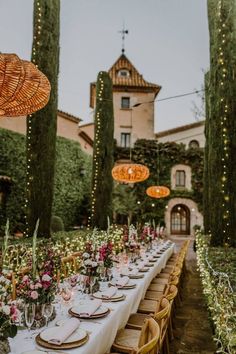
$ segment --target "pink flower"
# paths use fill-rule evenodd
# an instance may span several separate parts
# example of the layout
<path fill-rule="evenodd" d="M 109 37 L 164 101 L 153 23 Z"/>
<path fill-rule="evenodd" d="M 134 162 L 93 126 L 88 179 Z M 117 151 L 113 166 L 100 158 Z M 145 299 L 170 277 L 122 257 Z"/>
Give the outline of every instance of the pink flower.
<path fill-rule="evenodd" d="M 34 284 L 30 284 L 30 289 L 32 290 L 36 289 L 35 288 Z"/>
<path fill-rule="evenodd" d="M 35 284 L 35 289 L 37 289 L 42 288 L 42 284 L 38 282 L 38 283 Z"/>
<path fill-rule="evenodd" d="M 30 295 L 30 297 L 34 300 L 36 300 L 38 297 L 38 292 L 36 291 L 32 291 Z"/>
<path fill-rule="evenodd" d="M 25 275 L 22 279 L 23 282 L 28 282 L 29 278 L 28 275 Z"/>

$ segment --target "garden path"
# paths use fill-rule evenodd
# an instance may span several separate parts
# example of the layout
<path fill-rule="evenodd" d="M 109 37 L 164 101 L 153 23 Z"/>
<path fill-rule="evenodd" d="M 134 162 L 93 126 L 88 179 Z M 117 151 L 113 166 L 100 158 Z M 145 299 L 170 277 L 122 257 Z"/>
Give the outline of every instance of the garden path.
<path fill-rule="evenodd" d="M 187 271 L 183 286 L 182 297 L 182 303 L 176 311 L 176 314 L 174 322 L 174 335 L 175 339 L 170 343 L 170 354 L 212 354 L 216 353 L 216 347 L 212 337 L 212 330 L 208 315 L 207 308 L 203 294 L 201 282 L 198 270 L 197 269 L 196 255 L 193 249 L 193 241 L 192 239 L 186 259 L 186 263 Z M 183 237 L 182 239 L 175 237 L 171 239 L 180 246 L 183 241 Z"/>

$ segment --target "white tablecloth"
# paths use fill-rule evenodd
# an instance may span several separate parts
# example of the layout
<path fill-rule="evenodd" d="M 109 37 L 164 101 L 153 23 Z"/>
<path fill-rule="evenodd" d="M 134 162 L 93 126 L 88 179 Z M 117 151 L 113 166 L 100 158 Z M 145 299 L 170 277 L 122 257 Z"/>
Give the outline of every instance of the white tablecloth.
<path fill-rule="evenodd" d="M 137 311 L 140 301 L 144 296 L 149 285 L 152 280 L 165 266 L 167 261 L 173 252 L 174 250 L 174 244 L 171 245 L 160 257 L 149 270 L 147 273 L 143 273 L 145 278 L 132 280 L 137 284 L 134 289 L 124 290 L 117 290 L 121 293 L 125 293 L 126 297 L 124 301 L 112 303 L 109 302 L 104 304 L 111 310 L 107 317 L 94 320 L 81 320 L 81 327 L 89 332 L 89 341 L 81 347 L 70 350 L 66 350 L 66 353 L 71 354 L 103 354 L 108 351 L 112 344 L 116 335 L 118 329 L 124 327 L 131 313 L 133 313 Z M 28 336 L 26 329 L 18 332 L 17 336 L 10 340 L 11 354 L 20 354 L 24 351 L 36 349 L 40 349 L 34 341 L 35 340 L 23 339 Z M 49 324 L 52 326 L 60 319 L 58 315 L 54 321 Z M 165 243 L 161 245 L 163 247 Z M 42 348 L 42 350 L 47 350 Z"/>

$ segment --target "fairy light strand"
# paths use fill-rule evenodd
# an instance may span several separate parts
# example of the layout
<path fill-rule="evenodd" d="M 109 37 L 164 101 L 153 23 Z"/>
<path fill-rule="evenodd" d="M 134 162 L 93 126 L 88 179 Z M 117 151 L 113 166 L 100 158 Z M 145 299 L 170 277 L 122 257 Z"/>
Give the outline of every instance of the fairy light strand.
<path fill-rule="evenodd" d="M 31 148 L 32 128 L 32 123 L 33 115 L 31 114 L 28 118 L 28 122 L 27 143 L 27 159 L 26 178 L 27 182 L 26 183 L 26 193 L 25 206 L 24 204 L 25 210 L 25 215 L 26 229 L 25 236 L 28 237 L 29 235 L 29 225 L 28 216 L 27 218 L 28 212 L 29 198 L 31 186 L 32 178 L 31 166 L 32 156 Z M 35 19 L 35 24 L 33 41 L 32 56 L 32 61 L 38 69 L 38 65 L 36 61 L 37 56 L 39 47 L 41 43 L 41 34 L 42 26 L 41 28 L 42 14 L 42 8 L 39 0 L 36 4 Z"/>

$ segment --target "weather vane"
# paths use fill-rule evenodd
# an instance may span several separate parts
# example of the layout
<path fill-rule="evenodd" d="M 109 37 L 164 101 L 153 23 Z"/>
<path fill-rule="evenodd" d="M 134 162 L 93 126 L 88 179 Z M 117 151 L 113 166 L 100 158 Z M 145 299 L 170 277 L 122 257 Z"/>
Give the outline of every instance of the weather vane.
<path fill-rule="evenodd" d="M 122 34 L 122 54 L 124 54 L 125 50 L 125 35 L 126 35 L 130 32 L 127 30 L 125 30 L 125 26 L 123 22 L 123 29 L 120 31 L 118 32 Z"/>

